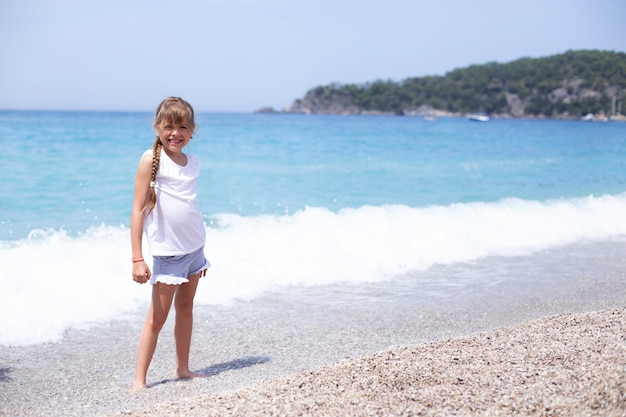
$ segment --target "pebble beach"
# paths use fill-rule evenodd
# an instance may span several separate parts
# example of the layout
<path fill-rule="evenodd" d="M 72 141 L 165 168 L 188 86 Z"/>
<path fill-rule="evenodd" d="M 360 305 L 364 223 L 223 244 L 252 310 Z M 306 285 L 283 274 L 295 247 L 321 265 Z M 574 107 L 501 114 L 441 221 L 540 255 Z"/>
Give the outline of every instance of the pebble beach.
<path fill-rule="evenodd" d="M 611 309 L 600 312 L 572 315 L 563 315 L 447 341 L 428 343 L 411 347 L 397 348 L 259 384 L 226 394 L 200 396 L 115 414 L 139 416 L 361 416 L 464 415 L 499 416 L 624 416 L 626 412 L 626 310 Z"/>
<path fill-rule="evenodd" d="M 467 288 L 443 300 L 429 297 L 407 299 L 393 293 L 394 282 L 375 286 L 376 297 L 363 296 L 360 302 L 343 303 L 341 293 L 327 288 L 294 288 L 226 306 L 196 306 L 191 368 L 208 376 L 186 381 L 172 379 L 174 360 L 171 316 L 164 328 L 148 376 L 149 389 L 131 392 L 137 339 L 143 324 L 143 310 L 105 325 L 69 330 L 60 342 L 26 346 L 0 347 L 0 416 L 54 416 L 370 416 L 451 415 L 474 416 L 626 416 L 626 286 L 618 264 L 594 275 L 600 264 L 578 269 L 575 277 L 559 274 L 505 281 L 480 288 Z"/>

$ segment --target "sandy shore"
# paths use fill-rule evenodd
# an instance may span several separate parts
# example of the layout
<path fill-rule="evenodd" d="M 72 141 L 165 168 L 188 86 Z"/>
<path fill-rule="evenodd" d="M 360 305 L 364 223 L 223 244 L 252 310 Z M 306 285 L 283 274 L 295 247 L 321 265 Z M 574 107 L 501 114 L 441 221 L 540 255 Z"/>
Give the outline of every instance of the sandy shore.
<path fill-rule="evenodd" d="M 573 258 L 567 251 L 533 257 L 532 269 L 522 273 L 515 258 L 506 271 L 498 263 L 495 275 L 509 277 L 505 281 L 451 291 L 443 298 L 421 291 L 398 294 L 397 283 L 375 286 L 368 292 L 358 288 L 294 288 L 291 293 L 270 294 L 230 306 L 197 306 L 190 366 L 211 377 L 186 381 L 171 380 L 174 359 L 171 319 L 164 329 L 147 379 L 152 388 L 138 393 L 131 392 L 137 339 L 143 323 L 143 310 L 114 323 L 68 332 L 62 342 L 22 347 L 0 347 L 0 416 L 55 416 L 76 417 L 133 415 L 137 416 L 320 415 L 328 416 L 411 415 L 449 415 L 626 416 L 626 287 L 620 246 L 615 253 L 599 248 L 608 257 L 585 261 L 563 270 Z M 454 274 L 453 267 L 437 273 Z M 476 270 L 481 275 L 490 271 Z"/>
<path fill-rule="evenodd" d="M 626 309 L 612 309 L 600 312 L 551 317 L 512 327 L 481 333 L 468 337 L 401 348 L 397 348 L 259 384 L 233 392 L 217 395 L 206 395 L 172 401 L 114 415 L 151 416 L 368 416 L 453 415 L 476 416 L 626 416 Z"/>

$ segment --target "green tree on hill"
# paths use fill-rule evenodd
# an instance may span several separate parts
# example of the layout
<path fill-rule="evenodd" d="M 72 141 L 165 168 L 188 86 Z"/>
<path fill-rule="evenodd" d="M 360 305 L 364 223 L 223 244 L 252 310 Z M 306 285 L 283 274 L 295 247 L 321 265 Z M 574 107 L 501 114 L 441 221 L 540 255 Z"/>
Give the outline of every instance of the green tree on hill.
<path fill-rule="evenodd" d="M 505 64 L 494 62 L 452 70 L 444 75 L 409 78 L 399 82 L 379 80 L 359 85 L 355 84 L 319 86 L 309 91 L 303 99 L 296 100 L 288 111 L 314 113 L 335 113 L 358 114 L 373 112 L 400 114 L 414 114 L 422 109 L 433 109 L 455 113 L 469 113 L 479 111 L 495 114 L 507 114 L 515 116 L 546 116 L 550 117 L 579 116 L 588 113 L 611 113 L 611 99 L 622 100 L 626 92 L 626 54 L 622 53 L 592 50 L 568 51 L 569 52 L 544 58 L 522 58 Z"/>

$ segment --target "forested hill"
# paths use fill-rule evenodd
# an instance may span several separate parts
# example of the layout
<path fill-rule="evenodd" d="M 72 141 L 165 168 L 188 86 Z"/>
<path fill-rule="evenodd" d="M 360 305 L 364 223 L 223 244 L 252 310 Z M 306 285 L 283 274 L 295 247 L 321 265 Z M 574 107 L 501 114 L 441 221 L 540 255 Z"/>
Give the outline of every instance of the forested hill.
<path fill-rule="evenodd" d="M 285 112 L 316 114 L 386 114 L 409 115 L 460 115 L 477 112 L 485 112 L 492 115 L 516 117 L 536 117 L 577 118 L 592 112 L 597 117 L 608 117 L 621 110 L 621 101 L 626 94 L 626 53 L 591 50 L 579 50 L 542 58 L 523 58 L 507 63 L 491 63 L 453 70 L 442 76 L 430 76 L 411 78 L 398 82 L 380 80 L 364 84 L 334 84 L 316 87 L 307 92 L 304 98 L 296 100 Z"/>

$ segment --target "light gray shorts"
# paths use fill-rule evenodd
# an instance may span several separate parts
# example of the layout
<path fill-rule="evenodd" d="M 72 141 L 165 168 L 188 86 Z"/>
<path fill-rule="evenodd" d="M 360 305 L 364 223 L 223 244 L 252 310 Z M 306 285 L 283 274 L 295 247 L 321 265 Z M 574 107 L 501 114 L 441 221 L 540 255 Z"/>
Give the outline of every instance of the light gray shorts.
<path fill-rule="evenodd" d="M 176 285 L 188 282 L 188 277 L 199 273 L 210 267 L 210 263 L 206 259 L 204 253 L 204 246 L 194 252 L 189 254 L 177 256 L 153 256 L 153 266 L 152 275 L 150 280 L 150 284 L 155 284 L 159 282 Z"/>

